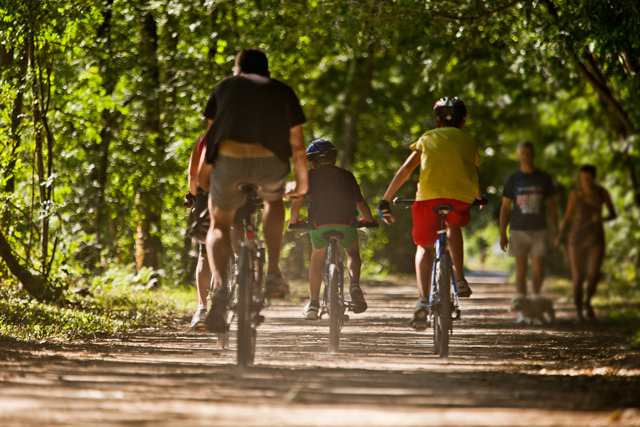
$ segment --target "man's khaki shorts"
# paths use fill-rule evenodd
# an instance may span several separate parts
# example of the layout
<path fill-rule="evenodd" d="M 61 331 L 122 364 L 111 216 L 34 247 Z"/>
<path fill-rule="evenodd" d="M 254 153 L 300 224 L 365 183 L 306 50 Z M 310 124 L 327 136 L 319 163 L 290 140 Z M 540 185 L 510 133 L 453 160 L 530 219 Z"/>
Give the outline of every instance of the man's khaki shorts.
<path fill-rule="evenodd" d="M 547 255 L 549 247 L 549 234 L 547 229 L 540 230 L 510 230 L 509 243 L 509 256 L 516 258 L 522 258 L 527 257 L 530 255 L 536 257 L 543 257 Z"/>
<path fill-rule="evenodd" d="M 274 156 L 262 158 L 240 158 L 218 155 L 211 167 L 209 196 L 217 207 L 224 211 L 233 211 L 241 207 L 245 202 L 245 196 L 238 186 L 244 184 L 252 184 L 258 187 L 257 195 L 267 202 L 273 202 L 283 197 L 285 185 L 290 169 L 289 162 L 286 163 Z"/>

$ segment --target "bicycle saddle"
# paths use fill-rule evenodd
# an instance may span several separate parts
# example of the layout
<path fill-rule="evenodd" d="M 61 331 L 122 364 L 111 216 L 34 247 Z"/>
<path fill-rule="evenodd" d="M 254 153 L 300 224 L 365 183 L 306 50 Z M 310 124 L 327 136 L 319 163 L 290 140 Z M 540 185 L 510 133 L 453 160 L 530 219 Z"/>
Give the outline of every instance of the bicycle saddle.
<path fill-rule="evenodd" d="M 454 212 L 454 208 L 452 205 L 448 204 L 440 204 L 433 208 L 433 211 L 437 213 L 445 213 Z"/>
<path fill-rule="evenodd" d="M 248 194 L 255 193 L 261 189 L 262 188 L 258 186 L 253 184 L 247 183 L 241 183 L 237 185 L 237 188 L 242 192 L 246 194 Z"/>
<path fill-rule="evenodd" d="M 344 234 L 342 232 L 336 231 L 330 231 L 323 233 L 323 239 L 328 240 L 329 240 L 334 237 L 338 239 L 342 239 L 344 238 Z"/>

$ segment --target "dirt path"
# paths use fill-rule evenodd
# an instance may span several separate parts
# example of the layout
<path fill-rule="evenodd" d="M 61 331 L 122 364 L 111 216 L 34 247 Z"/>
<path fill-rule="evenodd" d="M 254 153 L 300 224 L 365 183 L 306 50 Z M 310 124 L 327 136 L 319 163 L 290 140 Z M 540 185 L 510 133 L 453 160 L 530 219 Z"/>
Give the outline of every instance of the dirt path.
<path fill-rule="evenodd" d="M 415 283 L 367 283 L 365 289 L 371 309 L 355 317 L 344 327 L 340 354 L 328 354 L 328 321 L 313 323 L 301 319 L 301 303 L 278 303 L 265 311 L 266 323 L 260 327 L 255 367 L 241 371 L 235 367 L 235 342 L 232 336 L 232 350 L 217 350 L 215 337 L 187 332 L 187 319 L 176 319 L 174 329 L 146 330 L 127 336 L 96 340 L 90 343 L 28 345 L 0 340 L 0 426 L 92 426 L 97 425 L 152 426 L 436 426 L 640 426 L 640 354 L 624 350 L 625 338 L 606 322 L 577 326 L 572 323 L 570 308 L 557 303 L 558 323 L 549 327 L 516 327 L 513 315 L 506 311 L 513 288 L 498 274 L 484 273 L 471 276 L 474 297 L 462 302 L 462 320 L 456 323 L 448 360 L 433 356 L 431 332 L 418 334 L 406 326 L 415 298 Z"/>

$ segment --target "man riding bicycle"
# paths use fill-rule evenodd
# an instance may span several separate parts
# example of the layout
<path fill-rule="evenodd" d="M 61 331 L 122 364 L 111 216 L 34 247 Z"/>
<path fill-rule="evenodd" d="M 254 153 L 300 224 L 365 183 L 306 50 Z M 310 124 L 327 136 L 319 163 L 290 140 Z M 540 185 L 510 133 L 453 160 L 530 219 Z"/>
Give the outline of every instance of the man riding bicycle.
<path fill-rule="evenodd" d="M 201 162 L 198 183 L 209 191 L 209 211 L 212 219 L 207 238 L 207 252 L 215 289 L 205 325 L 209 332 L 225 332 L 227 327 L 225 317 L 227 297 L 227 266 L 232 253 L 230 231 L 236 210 L 244 204 L 245 196 L 240 187 L 244 183 L 258 187 L 257 194 L 264 200 L 263 231 L 268 257 L 266 297 L 281 298 L 288 292 L 288 286 L 283 279 L 278 265 L 284 228 L 285 210 L 282 197 L 296 198 L 307 193 L 308 183 L 305 149 L 302 125 L 306 120 L 297 97 L 290 87 L 270 77 L 266 55 L 257 49 L 245 49 L 236 56 L 235 76 L 228 77 L 216 85 L 207 103 L 204 114 L 211 122 L 207 140 L 205 162 Z M 285 183 L 290 170 L 289 161 L 292 157 L 295 180 L 285 191 Z"/>
<path fill-rule="evenodd" d="M 309 172 L 309 215 L 308 222 L 311 229 L 310 234 L 312 249 L 309 272 L 310 300 L 302 311 L 306 320 L 318 320 L 319 298 L 327 249 L 329 242 L 323 238 L 323 234 L 329 231 L 339 231 L 344 237 L 338 242 L 345 248 L 347 255 L 347 267 L 350 278 L 350 294 L 356 315 L 367 310 L 367 304 L 359 285 L 361 266 L 361 261 L 358 242 L 357 221 L 358 209 L 369 223 L 375 222 L 370 209 L 363 197 L 356 179 L 351 172 L 336 166 L 337 150 L 331 142 L 323 139 L 312 141 L 306 151 L 307 157 L 313 168 Z M 303 199 L 293 201 L 290 212 L 290 223 L 296 223 Z"/>
<path fill-rule="evenodd" d="M 418 165 L 420 165 L 420 174 L 415 203 L 412 207 L 413 223 L 413 239 L 417 246 L 415 263 L 419 295 L 412 323 L 414 329 L 417 321 L 425 321 L 429 314 L 429 300 L 433 247 L 438 235 L 439 215 L 432 208 L 445 203 L 452 205 L 455 209 L 448 214 L 446 221 L 456 289 L 458 297 L 470 297 L 472 292 L 464 276 L 463 267 L 463 238 L 461 228 L 470 222 L 470 207 L 473 200 L 482 198 L 482 192 L 479 180 L 478 166 L 480 162 L 474 138 L 461 130 L 466 118 L 466 108 L 464 103 L 456 97 L 450 99 L 445 97 L 437 101 L 434 107 L 436 129 L 428 131 L 409 147 L 413 151 L 394 177 L 378 206 L 381 217 L 388 224 L 395 221 L 391 213 L 389 201 Z"/>

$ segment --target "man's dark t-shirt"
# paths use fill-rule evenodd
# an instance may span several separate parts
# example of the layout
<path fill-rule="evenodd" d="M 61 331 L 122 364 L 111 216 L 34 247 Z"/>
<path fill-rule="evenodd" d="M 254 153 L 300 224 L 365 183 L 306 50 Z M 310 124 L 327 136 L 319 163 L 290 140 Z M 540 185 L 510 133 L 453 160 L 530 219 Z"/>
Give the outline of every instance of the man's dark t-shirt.
<path fill-rule="evenodd" d="M 554 195 L 554 188 L 550 175 L 540 169 L 536 169 L 531 173 L 525 173 L 519 170 L 508 176 L 505 183 L 503 192 L 503 196 L 514 201 L 513 205 L 510 222 L 511 229 L 518 230 L 539 230 L 547 228 L 546 211 L 546 199 Z"/>
<path fill-rule="evenodd" d="M 357 181 L 351 172 L 333 165 L 321 165 L 309 171 L 309 223 L 318 228 L 324 225 L 340 225 L 355 226 L 358 212 L 356 203 L 364 201 Z"/>
<path fill-rule="evenodd" d="M 217 152 L 217 145 L 226 140 L 230 140 L 242 143 L 259 143 L 276 154 L 276 156 L 285 162 L 291 157 L 290 128 L 307 122 L 297 97 L 291 88 L 282 82 L 256 74 L 244 74 L 226 78 L 216 85 L 209 98 L 204 113 L 205 118 L 214 120 L 207 137 L 207 162 L 212 164 Z"/>

